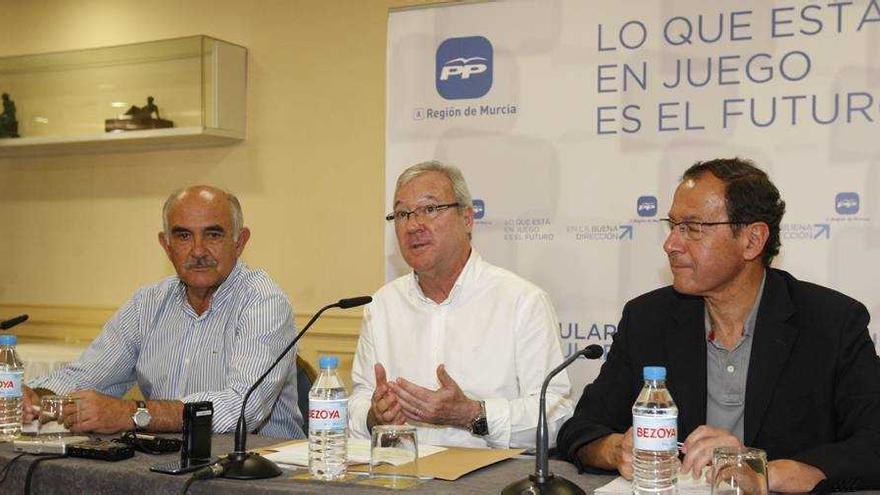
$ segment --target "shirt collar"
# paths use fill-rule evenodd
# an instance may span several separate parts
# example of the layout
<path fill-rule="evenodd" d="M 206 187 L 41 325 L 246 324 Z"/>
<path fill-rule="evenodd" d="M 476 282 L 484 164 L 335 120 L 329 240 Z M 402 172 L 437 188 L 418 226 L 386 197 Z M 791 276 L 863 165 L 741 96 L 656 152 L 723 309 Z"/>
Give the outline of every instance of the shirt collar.
<path fill-rule="evenodd" d="M 468 260 L 456 280 L 448 296 L 443 302 L 438 304 L 426 296 L 419 285 L 418 280 L 418 274 L 413 270 L 409 277 L 409 292 L 412 297 L 421 302 L 438 306 L 451 305 L 460 298 L 465 285 L 476 276 L 477 266 L 481 261 L 481 257 L 472 246 Z"/>

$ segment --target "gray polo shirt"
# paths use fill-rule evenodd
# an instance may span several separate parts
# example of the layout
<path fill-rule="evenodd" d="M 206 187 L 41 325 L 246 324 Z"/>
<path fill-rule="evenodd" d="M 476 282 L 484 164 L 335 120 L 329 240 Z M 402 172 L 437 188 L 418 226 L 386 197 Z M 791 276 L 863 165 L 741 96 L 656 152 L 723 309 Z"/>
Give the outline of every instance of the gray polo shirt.
<path fill-rule="evenodd" d="M 707 389 L 706 420 L 707 425 L 728 430 L 742 442 L 744 435 L 744 406 L 746 382 L 756 320 L 763 292 L 766 275 L 765 271 L 756 298 L 745 322 L 743 335 L 732 350 L 728 350 L 710 338 L 713 334 L 708 308 L 704 309 L 704 317 L 707 340 Z"/>

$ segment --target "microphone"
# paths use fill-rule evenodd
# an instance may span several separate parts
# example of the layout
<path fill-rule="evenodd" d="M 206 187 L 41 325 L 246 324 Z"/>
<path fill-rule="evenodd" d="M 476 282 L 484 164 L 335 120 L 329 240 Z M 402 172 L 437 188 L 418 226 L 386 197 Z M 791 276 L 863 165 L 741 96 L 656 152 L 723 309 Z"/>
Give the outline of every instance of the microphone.
<path fill-rule="evenodd" d="M 30 317 L 26 314 L 23 314 L 4 321 L 0 321 L 0 330 L 6 330 L 26 321 Z"/>
<path fill-rule="evenodd" d="M 602 356 L 604 352 L 601 346 L 593 344 L 572 355 L 548 374 L 541 387 L 538 426 L 536 434 L 536 468 L 535 473 L 521 480 L 510 484 L 502 490 L 502 495 L 539 494 L 565 495 L 572 494 L 586 494 L 582 489 L 567 479 L 554 476 L 549 470 L 548 453 L 549 449 L 548 434 L 548 427 L 546 415 L 546 393 L 549 383 L 553 377 L 562 371 L 578 358 L 582 356 L 589 360 L 597 359 Z"/>
<path fill-rule="evenodd" d="M 372 301 L 372 297 L 368 296 L 353 297 L 355 298 L 342 299 L 337 303 L 338 307 L 342 309 L 346 309 L 360 306 L 368 304 Z"/>
<path fill-rule="evenodd" d="M 341 300 L 323 307 L 315 314 L 287 346 L 278 357 L 248 390 L 243 399 L 235 434 L 234 450 L 219 462 L 222 468 L 214 469 L 213 476 L 220 476 L 233 479 L 261 479 L 277 476 L 282 473 L 281 469 L 273 462 L 256 453 L 247 453 L 246 448 L 246 441 L 248 432 L 245 414 L 247 402 L 250 396 L 282 359 L 295 345 L 310 327 L 321 315 L 325 311 L 332 308 L 339 308 L 346 309 L 368 304 L 373 300 L 371 296 L 361 296 Z"/>

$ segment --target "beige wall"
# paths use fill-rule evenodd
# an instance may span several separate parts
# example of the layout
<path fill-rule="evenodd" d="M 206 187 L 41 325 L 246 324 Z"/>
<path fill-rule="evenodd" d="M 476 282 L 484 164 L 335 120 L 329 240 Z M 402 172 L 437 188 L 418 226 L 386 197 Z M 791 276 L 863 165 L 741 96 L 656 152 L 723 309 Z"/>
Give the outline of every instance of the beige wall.
<path fill-rule="evenodd" d="M 171 190 L 191 183 L 210 183 L 231 189 L 240 196 L 253 234 L 244 256 L 249 265 L 265 268 L 289 294 L 300 322 L 325 303 L 349 296 L 372 293 L 382 282 L 384 120 L 384 82 L 387 8 L 429 2 L 413 0 L 254 0 L 160 0 L 26 1 L 2 0 L 1 5 L 0 56 L 104 46 L 204 34 L 248 47 L 248 138 L 243 144 L 218 148 L 0 159 L 0 317 L 25 309 L 33 315 L 29 333 L 57 337 L 89 338 L 110 311 L 127 299 L 134 289 L 174 272 L 157 244 L 161 202 Z M 308 357 L 320 350 L 351 349 L 359 326 L 359 311 L 339 312 L 314 328 L 320 331 L 305 342 Z"/>

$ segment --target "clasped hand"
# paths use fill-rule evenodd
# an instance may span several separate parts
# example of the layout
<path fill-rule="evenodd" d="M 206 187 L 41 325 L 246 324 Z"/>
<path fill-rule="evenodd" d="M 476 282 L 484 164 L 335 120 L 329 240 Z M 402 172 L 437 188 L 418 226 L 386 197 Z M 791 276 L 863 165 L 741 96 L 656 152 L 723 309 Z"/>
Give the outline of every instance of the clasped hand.
<path fill-rule="evenodd" d="M 398 378 L 393 381 L 388 381 L 382 364 L 376 364 L 374 369 L 376 376 L 376 387 L 372 397 L 370 413 L 370 424 L 402 424 L 409 421 L 460 427 L 467 427 L 479 413 L 479 403 L 466 397 L 459 386 L 448 374 L 442 364 L 436 370 L 438 381 L 440 386 L 436 391 L 415 384 L 403 378 Z"/>

